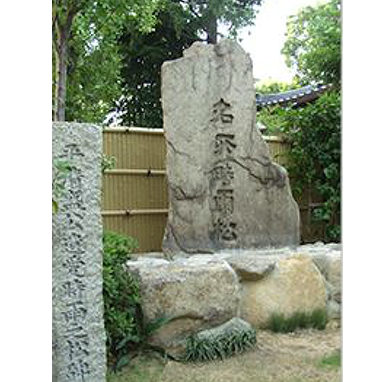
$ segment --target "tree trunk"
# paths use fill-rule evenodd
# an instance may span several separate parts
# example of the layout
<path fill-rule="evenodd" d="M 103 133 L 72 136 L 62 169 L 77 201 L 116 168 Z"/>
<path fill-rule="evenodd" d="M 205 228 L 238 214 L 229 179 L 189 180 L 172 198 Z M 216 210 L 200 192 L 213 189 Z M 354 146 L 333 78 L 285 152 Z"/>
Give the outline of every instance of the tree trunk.
<path fill-rule="evenodd" d="M 215 15 L 211 14 L 209 18 L 207 30 L 207 43 L 210 44 L 216 44 L 217 42 L 217 19 Z"/>
<path fill-rule="evenodd" d="M 68 44 L 66 32 L 58 28 L 57 39 L 56 38 L 55 51 L 56 62 L 55 91 L 54 118 L 54 121 L 65 121 L 66 94 L 67 72 Z"/>

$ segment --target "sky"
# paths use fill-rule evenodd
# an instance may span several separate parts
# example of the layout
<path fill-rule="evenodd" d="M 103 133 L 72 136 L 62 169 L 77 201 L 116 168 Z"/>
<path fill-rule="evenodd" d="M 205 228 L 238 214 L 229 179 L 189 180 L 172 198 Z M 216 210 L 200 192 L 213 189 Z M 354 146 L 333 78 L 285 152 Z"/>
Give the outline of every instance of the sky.
<path fill-rule="evenodd" d="M 291 15 L 296 14 L 300 8 L 307 6 L 314 6 L 328 1 L 322 0 L 264 0 L 263 4 L 260 8 L 256 17 L 255 26 L 244 28 L 239 34 L 239 38 L 242 38 L 241 44 L 245 51 L 249 53 L 253 62 L 253 72 L 254 78 L 260 81 L 271 78 L 283 82 L 290 82 L 294 73 L 286 66 L 284 57 L 280 52 L 285 41 L 287 17 Z"/>

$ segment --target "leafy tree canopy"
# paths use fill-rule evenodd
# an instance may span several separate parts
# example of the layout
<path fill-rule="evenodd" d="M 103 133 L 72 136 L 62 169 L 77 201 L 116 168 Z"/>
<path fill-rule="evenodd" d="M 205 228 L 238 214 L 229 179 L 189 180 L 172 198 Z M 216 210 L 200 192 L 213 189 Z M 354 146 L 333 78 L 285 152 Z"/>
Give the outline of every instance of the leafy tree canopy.
<path fill-rule="evenodd" d="M 197 21 L 199 31 L 205 33 L 207 37 L 207 41 L 211 43 L 215 43 L 217 39 L 217 24 L 221 23 L 228 27 L 228 31 L 231 37 L 236 37 L 238 29 L 246 26 L 253 25 L 255 14 L 258 8 L 261 4 L 263 0 L 169 0 L 175 3 L 180 3 Z"/>
<path fill-rule="evenodd" d="M 235 36 L 238 29 L 253 22 L 257 6 L 261 4 L 261 0 L 165 0 L 163 10 L 158 13 L 156 25 L 153 32 L 146 35 L 142 34 L 130 24 L 120 38 L 120 51 L 124 57 L 122 73 L 123 82 L 122 86 L 123 92 L 117 107 L 121 119 L 121 123 L 125 125 L 156 127 L 162 127 L 161 88 L 161 67 L 163 62 L 181 57 L 184 49 L 188 48 L 194 41 L 204 41 L 213 42 L 217 40 L 219 23 L 221 22 L 229 27 L 229 37 Z"/>
<path fill-rule="evenodd" d="M 297 15 L 290 17 L 287 27 L 287 39 L 282 51 L 286 58 L 286 62 L 289 67 L 295 69 L 299 79 L 303 84 L 320 82 L 327 84 L 339 85 L 341 73 L 341 7 L 340 0 L 330 0 L 325 4 L 314 7 L 310 7 L 303 8 Z"/>
<path fill-rule="evenodd" d="M 340 221 L 341 203 L 341 119 L 340 69 L 341 57 L 340 4 L 339 0 L 331 0 L 325 4 L 314 7 L 307 7 L 289 20 L 287 40 L 282 51 L 286 56 L 288 65 L 296 70 L 296 81 L 301 85 L 319 83 L 335 85 L 317 100 L 301 108 L 283 107 L 264 108 L 259 114 L 259 120 L 268 126 L 270 131 L 276 131 L 286 136 L 291 145 L 288 169 L 292 179 L 291 184 L 293 192 L 297 195 L 309 189 L 317 191 L 322 202 L 314 207 L 312 215 L 316 222 L 325 223 L 325 237 L 321 238 L 326 241 L 337 241 L 341 239 Z M 283 91 L 281 84 L 272 84 L 266 87 L 261 87 L 261 91 L 276 90 Z"/>
<path fill-rule="evenodd" d="M 119 56 L 116 42 L 125 25 L 129 22 L 142 32 L 147 33 L 151 31 L 156 19 L 154 14 L 161 6 L 163 0 L 52 0 L 53 60 L 53 112 L 55 120 L 65 120 L 65 109 L 67 113 L 66 120 L 79 120 L 99 123 L 109 108 L 109 103 L 119 93 L 121 57 Z"/>
<path fill-rule="evenodd" d="M 117 110 L 121 116 L 121 124 L 131 126 L 142 126 L 152 128 L 161 128 L 163 124 L 161 101 L 161 67 L 164 61 L 181 57 L 183 49 L 187 48 L 198 39 L 195 26 L 190 22 L 180 25 L 177 31 L 174 19 L 167 10 L 159 13 L 155 29 L 152 33 L 145 35 L 132 28 L 122 35 L 120 42 L 120 50 L 124 59 L 124 64 L 122 68 L 122 77 L 124 81 L 122 85 L 122 96 L 118 104 Z M 181 7 L 180 13 L 186 13 Z M 179 9 L 175 9 L 175 18 Z M 184 18 L 181 14 L 180 21 Z"/>
<path fill-rule="evenodd" d="M 294 89 L 300 86 L 296 78 L 295 77 L 292 81 L 288 82 L 283 82 L 270 79 L 263 80 L 256 84 L 256 92 L 262 94 L 271 94 L 283 92 Z"/>

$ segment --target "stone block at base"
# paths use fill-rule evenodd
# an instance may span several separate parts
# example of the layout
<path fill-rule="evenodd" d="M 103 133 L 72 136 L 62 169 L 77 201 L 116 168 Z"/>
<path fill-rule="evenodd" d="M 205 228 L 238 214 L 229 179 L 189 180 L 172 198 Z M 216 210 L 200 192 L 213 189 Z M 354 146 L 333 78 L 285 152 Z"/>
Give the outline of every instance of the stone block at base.
<path fill-rule="evenodd" d="M 326 309 L 326 291 L 325 280 L 310 258 L 305 255 L 296 255 L 284 259 L 280 259 L 276 265 L 275 269 L 262 280 L 254 282 L 250 281 L 242 281 L 241 317 L 257 328 L 262 328 L 266 326 L 270 318 L 273 313 L 283 314 L 287 317 L 297 312 L 304 312 L 308 313 L 318 309 Z"/>
<path fill-rule="evenodd" d="M 311 313 L 316 309 L 326 309 L 328 318 L 338 320 L 341 313 L 341 305 L 332 297 L 340 294 L 341 276 L 341 262 L 340 249 L 331 245 L 318 244 L 289 248 L 258 250 L 229 250 L 210 255 L 176 256 L 171 260 L 164 259 L 161 253 L 139 256 L 137 260 L 128 262 L 127 267 L 130 273 L 139 280 L 144 315 L 147 321 L 160 317 L 168 317 L 172 320 L 159 330 L 152 339 L 153 343 L 163 347 L 175 356 L 184 354 L 187 337 L 191 335 L 216 328 L 235 317 L 241 318 L 257 329 L 266 326 L 272 313 L 282 313 L 288 317 L 297 312 Z"/>
<path fill-rule="evenodd" d="M 182 340 L 186 339 L 188 335 L 217 326 L 237 316 L 240 296 L 240 287 L 237 275 L 225 260 L 215 259 L 211 256 L 198 256 L 182 259 L 171 262 L 161 259 L 131 261 L 127 262 L 127 270 L 139 280 L 140 291 L 144 316 L 147 322 L 159 317 L 167 317 L 172 320 L 160 329 L 152 339 L 153 343 L 168 349 L 171 353 L 178 354 L 182 349 Z"/>

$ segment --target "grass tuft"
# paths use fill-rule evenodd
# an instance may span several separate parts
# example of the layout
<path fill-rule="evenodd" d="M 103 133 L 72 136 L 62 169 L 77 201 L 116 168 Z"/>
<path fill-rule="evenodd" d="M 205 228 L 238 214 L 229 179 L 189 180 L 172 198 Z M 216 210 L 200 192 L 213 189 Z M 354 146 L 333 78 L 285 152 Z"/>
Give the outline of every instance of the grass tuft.
<path fill-rule="evenodd" d="M 323 309 L 317 309 L 310 314 L 303 312 L 298 312 L 289 317 L 286 317 L 282 314 L 274 313 L 269 320 L 267 327 L 270 330 L 274 332 L 286 333 L 295 331 L 298 328 L 315 328 L 321 330 L 325 329 L 327 321 L 326 311 Z"/>
<path fill-rule="evenodd" d="M 324 357 L 319 361 L 318 366 L 322 368 L 337 368 L 341 367 L 341 354 L 340 350 L 336 350 L 335 352 L 331 354 Z"/>

